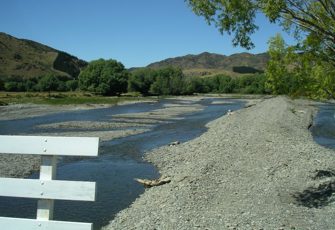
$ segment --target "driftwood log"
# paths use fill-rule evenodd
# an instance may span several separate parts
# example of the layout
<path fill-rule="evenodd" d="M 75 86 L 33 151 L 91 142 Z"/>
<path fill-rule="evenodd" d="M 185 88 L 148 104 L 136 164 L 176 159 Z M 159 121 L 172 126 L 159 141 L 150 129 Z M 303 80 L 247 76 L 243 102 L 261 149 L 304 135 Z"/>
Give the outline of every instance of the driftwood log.
<path fill-rule="evenodd" d="M 135 178 L 134 180 L 144 185 L 144 187 L 150 187 L 162 185 L 167 183 L 171 182 L 171 179 L 169 178 L 162 178 L 151 180 L 147 179 L 143 179 Z"/>

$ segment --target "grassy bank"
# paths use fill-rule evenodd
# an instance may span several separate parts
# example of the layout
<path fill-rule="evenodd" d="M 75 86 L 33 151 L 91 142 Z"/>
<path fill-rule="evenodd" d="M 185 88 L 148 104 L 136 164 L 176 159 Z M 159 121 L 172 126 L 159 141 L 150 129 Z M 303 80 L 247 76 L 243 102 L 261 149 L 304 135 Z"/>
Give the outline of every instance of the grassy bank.
<path fill-rule="evenodd" d="M 49 93 L 45 92 L 35 92 L 31 93 L 21 92 L 0 92 L 0 105 L 13 104 L 25 104 L 29 103 L 38 104 L 59 105 L 82 104 L 116 104 L 121 103 L 127 101 L 140 101 L 153 99 L 154 98 L 133 97 L 129 96 L 113 97 L 100 96 L 92 94 L 80 92 L 53 92 Z"/>

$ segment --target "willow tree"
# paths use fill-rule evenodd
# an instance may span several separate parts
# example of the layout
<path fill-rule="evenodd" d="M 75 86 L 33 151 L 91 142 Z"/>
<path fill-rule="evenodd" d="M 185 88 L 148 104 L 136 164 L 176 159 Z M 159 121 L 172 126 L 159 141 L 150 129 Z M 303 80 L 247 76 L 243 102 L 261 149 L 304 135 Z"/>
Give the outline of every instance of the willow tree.
<path fill-rule="evenodd" d="M 256 15 L 260 13 L 264 14 L 271 23 L 278 23 L 283 26 L 286 30 L 293 31 L 298 39 L 300 34 L 304 34 L 304 48 L 315 55 L 325 60 L 331 61 L 335 65 L 335 0 L 185 0 L 197 15 L 204 17 L 209 24 L 214 24 L 222 34 L 225 32 L 233 36 L 233 45 L 243 47 L 249 49 L 253 48 L 254 44 L 251 39 L 250 36 L 257 31 L 258 27 L 255 21 Z"/>
<path fill-rule="evenodd" d="M 88 91 L 104 95 L 119 95 L 127 91 L 128 72 L 125 68 L 123 64 L 115 60 L 111 59 L 109 60 L 99 59 L 90 62 L 81 72 L 79 76 L 79 86 L 81 90 Z"/>

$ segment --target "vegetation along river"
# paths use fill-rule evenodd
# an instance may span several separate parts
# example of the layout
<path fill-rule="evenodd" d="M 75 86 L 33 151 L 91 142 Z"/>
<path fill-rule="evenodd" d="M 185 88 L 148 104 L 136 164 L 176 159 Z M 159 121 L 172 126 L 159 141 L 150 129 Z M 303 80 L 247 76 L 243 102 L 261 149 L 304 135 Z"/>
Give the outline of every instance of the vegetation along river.
<path fill-rule="evenodd" d="M 143 154 L 152 149 L 177 141 L 183 142 L 193 139 L 206 131 L 205 124 L 225 114 L 229 110 L 236 110 L 244 107 L 244 102 L 231 99 L 205 98 L 201 100 L 162 100 L 156 103 L 143 103 L 117 106 L 109 108 L 66 112 L 23 119 L 0 121 L 0 135 L 39 135 L 72 133 L 77 128 L 59 126 L 53 127 L 47 125 L 71 122 L 102 122 L 111 121 L 117 123 L 122 119 L 129 123 L 133 120 L 148 122 L 149 115 L 155 115 L 155 111 L 162 110 L 165 117 L 151 117 L 151 126 L 147 131 L 133 135 L 101 141 L 99 152 L 99 157 L 76 159 L 66 158 L 60 160 L 57 170 L 57 180 L 97 181 L 97 197 L 96 202 L 64 201 L 55 201 L 54 219 L 66 221 L 94 222 L 94 229 L 99 229 L 110 221 L 116 213 L 130 205 L 144 190 L 143 186 L 134 181 L 134 178 L 156 178 L 160 176 L 154 166 L 142 160 Z M 28 218 L 35 218 L 37 201 L 33 199 L 12 198 L 0 197 L 0 216 Z M 111 128 L 100 126 L 96 126 L 93 131 L 122 130 L 123 126 Z M 192 108 L 193 106 L 199 109 L 190 111 L 184 109 L 184 113 L 178 113 L 178 108 Z M 30 178 L 38 178 L 38 172 L 30 176 Z M 92 131 L 81 127 L 80 132 Z M 167 116 L 170 111 L 175 116 Z M 130 125 L 126 128 L 138 129 Z M 126 119 L 128 114 L 131 119 Z"/>

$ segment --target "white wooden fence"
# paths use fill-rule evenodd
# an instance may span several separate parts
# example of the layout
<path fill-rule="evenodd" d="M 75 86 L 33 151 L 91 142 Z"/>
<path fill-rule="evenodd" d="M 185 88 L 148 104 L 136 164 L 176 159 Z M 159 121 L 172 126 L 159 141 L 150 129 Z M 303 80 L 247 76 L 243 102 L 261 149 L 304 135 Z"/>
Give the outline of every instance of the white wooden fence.
<path fill-rule="evenodd" d="M 0 136 L 0 153 L 13 154 L 36 154 L 42 156 L 39 179 L 0 178 L 0 196 L 35 198 L 39 199 L 37 206 L 37 215 L 36 219 L 25 219 L 4 217 L 0 217 L 0 229 L 7 230 L 64 230 L 91 230 L 93 226 L 91 223 L 68 222 L 60 221 L 53 221 L 53 210 L 54 200 L 70 200 L 95 201 L 96 186 L 94 182 L 67 181 L 55 180 L 56 172 L 57 156 L 98 156 L 99 138 L 85 137 L 59 137 L 25 136 Z"/>

